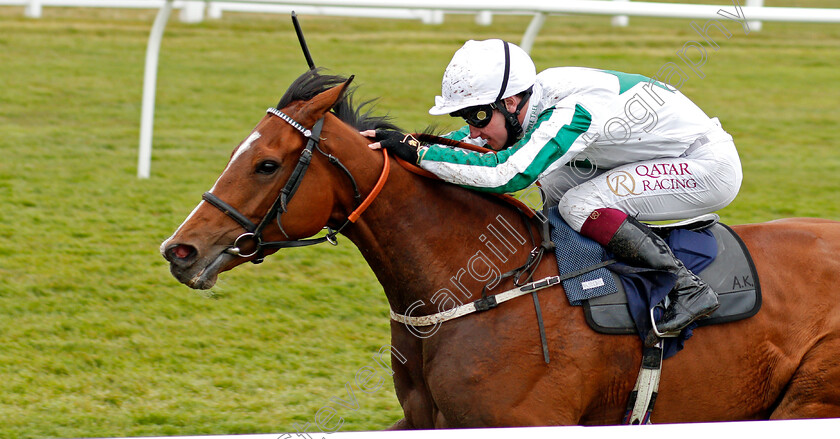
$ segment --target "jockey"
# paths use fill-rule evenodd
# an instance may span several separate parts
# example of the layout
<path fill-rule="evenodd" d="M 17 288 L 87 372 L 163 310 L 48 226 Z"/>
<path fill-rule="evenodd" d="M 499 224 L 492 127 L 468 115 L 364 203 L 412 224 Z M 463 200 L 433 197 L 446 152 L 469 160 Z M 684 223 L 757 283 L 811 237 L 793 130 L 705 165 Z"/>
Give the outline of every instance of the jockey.
<path fill-rule="evenodd" d="M 659 333 L 676 333 L 694 321 L 713 312 L 719 305 L 717 294 L 678 260 L 661 238 L 637 220 L 675 220 L 712 212 L 731 203 L 743 182 L 740 160 L 731 136 L 723 130 L 717 118 L 711 118 L 678 90 L 641 75 L 578 67 L 553 67 L 538 74 L 528 54 L 516 45 L 497 39 L 482 41 L 467 41 L 454 55 L 443 75 L 442 90 L 429 114 L 462 117 L 468 125 L 445 137 L 494 149 L 496 153 L 481 153 L 439 145 L 421 145 L 401 133 L 384 131 L 362 133 L 379 141 L 370 148 L 384 147 L 449 182 L 480 191 L 507 193 L 518 191 L 538 181 L 545 194 L 546 205 L 558 205 L 561 216 L 573 229 L 601 244 L 618 259 L 633 266 L 664 270 L 677 276 L 669 307 L 656 326 Z"/>

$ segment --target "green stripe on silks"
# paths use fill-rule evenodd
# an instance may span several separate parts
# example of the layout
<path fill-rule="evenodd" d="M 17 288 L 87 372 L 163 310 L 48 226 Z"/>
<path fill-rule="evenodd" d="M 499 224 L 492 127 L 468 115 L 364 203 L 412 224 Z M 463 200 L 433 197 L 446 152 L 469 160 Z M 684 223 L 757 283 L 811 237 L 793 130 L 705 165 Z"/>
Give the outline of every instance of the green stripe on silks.
<path fill-rule="evenodd" d="M 661 88 L 671 92 L 675 91 L 670 89 L 661 82 L 652 80 L 651 78 L 638 74 L 629 74 L 627 73 L 609 70 L 600 70 L 603 72 L 616 76 L 619 82 L 619 88 L 620 86 L 619 94 L 622 94 L 636 85 L 642 82 L 647 83 L 651 83 Z"/>
<path fill-rule="evenodd" d="M 580 105 L 576 105 L 571 122 L 560 129 L 555 137 L 543 145 L 535 160 L 528 167 L 525 173 L 519 174 L 504 185 L 496 187 L 476 187 L 463 185 L 461 186 L 480 191 L 498 193 L 508 193 L 523 189 L 529 185 L 551 164 L 567 152 L 576 139 L 588 130 L 591 124 L 591 114 Z M 533 129 L 529 130 L 525 137 L 509 148 L 496 153 L 481 153 L 441 147 L 430 147 L 422 160 L 442 162 L 479 167 L 492 168 L 504 163 L 517 151 L 530 141 L 532 133 L 543 123 L 550 118 L 554 111 L 553 108 L 543 112 L 537 120 Z"/>
<path fill-rule="evenodd" d="M 557 135 L 544 145 L 525 171 L 516 175 L 505 185 L 495 188 L 488 188 L 489 192 L 509 193 L 524 189 L 534 182 L 541 173 L 566 153 L 578 137 L 587 132 L 591 124 L 591 114 L 577 103 L 574 114 L 569 124 L 565 125 L 558 131 Z M 536 123 L 538 127 L 541 120 L 547 120 L 550 116 L 551 110 L 542 114 Z M 515 146 L 526 143 L 530 138 L 520 140 Z M 499 155 L 509 150 L 498 152 Z M 543 118 L 544 114 L 548 116 Z"/>

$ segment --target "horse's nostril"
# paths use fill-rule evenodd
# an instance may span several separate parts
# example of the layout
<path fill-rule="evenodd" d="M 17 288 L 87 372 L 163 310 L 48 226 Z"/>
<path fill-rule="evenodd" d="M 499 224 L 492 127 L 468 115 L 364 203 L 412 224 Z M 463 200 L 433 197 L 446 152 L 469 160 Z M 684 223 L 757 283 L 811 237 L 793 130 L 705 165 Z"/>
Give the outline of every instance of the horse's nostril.
<path fill-rule="evenodd" d="M 167 258 L 170 262 L 184 262 L 193 258 L 197 254 L 197 250 L 192 246 L 184 244 L 173 244 L 167 248 L 165 254 Z"/>

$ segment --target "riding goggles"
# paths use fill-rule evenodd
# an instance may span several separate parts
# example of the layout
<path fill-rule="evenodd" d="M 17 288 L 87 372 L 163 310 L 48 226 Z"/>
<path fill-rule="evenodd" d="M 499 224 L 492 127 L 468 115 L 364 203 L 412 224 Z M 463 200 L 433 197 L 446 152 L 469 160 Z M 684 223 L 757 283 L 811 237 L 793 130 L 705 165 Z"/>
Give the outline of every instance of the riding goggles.
<path fill-rule="evenodd" d="M 453 117 L 460 117 L 464 119 L 466 123 L 476 128 L 482 128 L 488 125 L 492 118 L 493 112 L 496 108 L 496 104 L 485 104 L 465 108 L 451 113 L 449 114 Z"/>

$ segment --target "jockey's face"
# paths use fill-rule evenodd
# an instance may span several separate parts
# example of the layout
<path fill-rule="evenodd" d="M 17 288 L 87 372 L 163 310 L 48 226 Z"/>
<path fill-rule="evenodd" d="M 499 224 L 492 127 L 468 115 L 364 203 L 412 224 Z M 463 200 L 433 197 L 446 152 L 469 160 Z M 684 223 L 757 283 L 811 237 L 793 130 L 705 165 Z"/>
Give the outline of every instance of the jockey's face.
<path fill-rule="evenodd" d="M 486 126 L 479 128 L 469 125 L 470 133 L 470 138 L 475 138 L 480 137 L 487 141 L 487 146 L 494 150 L 499 151 L 510 145 L 505 144 L 508 138 L 505 118 L 498 110 L 494 110 L 492 116 L 491 120 Z M 503 99 L 508 111 L 512 112 L 516 111 L 516 107 L 520 100 L 518 95 Z M 519 116 L 520 124 L 524 118 L 524 111 Z"/>
<path fill-rule="evenodd" d="M 487 141 L 487 146 L 496 151 L 503 149 L 508 136 L 504 118 L 498 110 L 494 110 L 492 116 L 490 123 L 481 128 L 477 128 L 469 124 L 471 138 L 475 138 L 480 137 Z"/>

